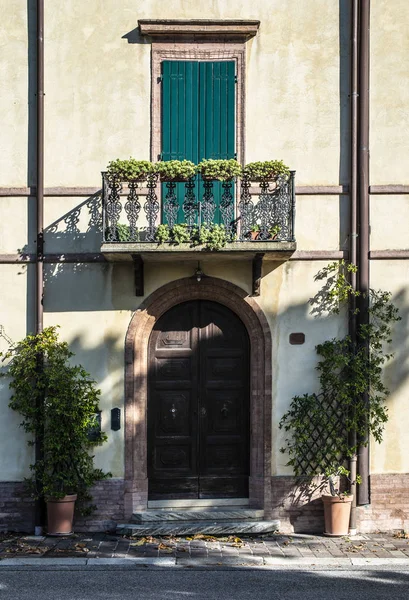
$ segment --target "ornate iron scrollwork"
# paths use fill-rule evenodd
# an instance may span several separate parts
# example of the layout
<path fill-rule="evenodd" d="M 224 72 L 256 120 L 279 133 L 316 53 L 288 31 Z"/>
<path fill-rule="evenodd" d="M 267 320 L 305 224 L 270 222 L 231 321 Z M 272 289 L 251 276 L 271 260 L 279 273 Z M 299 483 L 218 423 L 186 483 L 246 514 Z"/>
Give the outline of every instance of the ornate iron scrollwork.
<path fill-rule="evenodd" d="M 250 232 L 253 221 L 253 212 L 254 208 L 253 203 L 250 192 L 251 182 L 247 177 L 243 177 L 241 181 L 241 192 L 239 204 L 240 222 L 240 233 L 239 238 L 241 241 L 248 240 L 250 236 Z"/>
<path fill-rule="evenodd" d="M 185 221 L 188 226 L 191 227 L 196 223 L 198 215 L 198 203 L 197 203 L 194 190 L 195 190 L 195 182 L 193 179 L 189 179 L 185 185 L 185 196 L 182 208 L 185 216 Z"/>
<path fill-rule="evenodd" d="M 177 223 L 178 219 L 178 213 L 179 207 L 177 198 L 176 193 L 176 182 L 167 182 L 166 184 L 167 192 L 164 199 L 163 208 L 164 214 L 166 215 L 167 223 L 171 229 Z"/>
<path fill-rule="evenodd" d="M 138 231 L 137 224 L 141 208 L 141 204 L 138 197 L 138 182 L 130 182 L 128 185 L 129 192 L 127 200 L 124 206 L 125 211 L 127 215 L 129 224 L 129 241 L 138 241 Z"/>
<path fill-rule="evenodd" d="M 146 232 L 146 241 L 155 241 L 156 223 L 157 217 L 159 213 L 160 208 L 158 200 L 156 193 L 156 189 L 158 177 L 158 174 L 152 174 L 148 176 L 147 184 L 148 192 L 144 208 L 147 218 L 148 224 Z"/>
<path fill-rule="evenodd" d="M 107 179 L 107 192 L 105 208 L 106 216 L 105 240 L 109 242 L 119 241 L 119 238 L 117 228 L 122 209 L 122 205 L 120 201 L 120 195 L 122 191 L 122 183 L 115 177 L 110 175 L 106 175 Z"/>
<path fill-rule="evenodd" d="M 206 180 L 203 182 L 204 186 L 204 194 L 201 203 L 201 224 L 210 225 L 214 223 L 214 217 L 216 209 L 216 205 L 214 200 L 213 189 L 213 181 Z"/>
<path fill-rule="evenodd" d="M 233 233 L 234 215 L 234 208 L 232 188 L 233 188 L 233 181 L 222 182 L 223 192 L 220 203 L 220 211 L 223 223 L 225 226 L 226 230 L 229 234 Z"/>

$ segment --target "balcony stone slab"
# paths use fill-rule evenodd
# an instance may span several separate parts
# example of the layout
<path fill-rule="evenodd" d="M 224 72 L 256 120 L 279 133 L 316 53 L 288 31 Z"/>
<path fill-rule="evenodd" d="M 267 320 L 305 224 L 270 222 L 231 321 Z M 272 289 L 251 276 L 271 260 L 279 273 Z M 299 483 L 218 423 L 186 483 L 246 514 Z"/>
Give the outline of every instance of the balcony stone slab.
<path fill-rule="evenodd" d="M 210 251 L 201 245 L 193 246 L 189 243 L 176 244 L 172 243 L 159 244 L 155 242 L 113 242 L 102 244 L 101 251 L 108 260 L 113 262 L 132 261 L 134 256 L 138 255 L 146 262 L 169 261 L 179 260 L 188 261 L 196 261 L 200 259 L 213 260 L 241 260 L 245 259 L 252 260 L 258 255 L 263 254 L 263 260 L 288 260 L 296 250 L 296 242 L 262 241 L 256 241 L 227 242 L 226 246 L 216 251 Z"/>

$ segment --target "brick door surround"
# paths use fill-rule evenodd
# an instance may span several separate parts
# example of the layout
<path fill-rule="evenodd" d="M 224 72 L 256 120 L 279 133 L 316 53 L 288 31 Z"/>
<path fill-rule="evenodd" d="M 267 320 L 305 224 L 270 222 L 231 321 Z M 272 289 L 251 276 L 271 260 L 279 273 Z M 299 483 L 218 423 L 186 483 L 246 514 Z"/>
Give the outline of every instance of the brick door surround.
<path fill-rule="evenodd" d="M 220 303 L 230 309 L 241 319 L 247 330 L 250 341 L 250 467 L 249 494 L 250 506 L 263 509 L 267 518 L 271 509 L 271 440 L 272 418 L 271 393 L 272 387 L 271 334 L 265 315 L 255 300 L 239 287 L 222 279 L 205 276 L 200 283 L 194 277 L 180 279 L 163 286 L 148 296 L 132 317 L 125 340 L 125 472 L 124 505 L 125 519 L 130 517 L 134 511 L 147 509 L 148 503 L 147 450 L 148 346 L 150 335 L 155 323 L 167 310 L 180 303 L 192 300 L 209 300 Z"/>

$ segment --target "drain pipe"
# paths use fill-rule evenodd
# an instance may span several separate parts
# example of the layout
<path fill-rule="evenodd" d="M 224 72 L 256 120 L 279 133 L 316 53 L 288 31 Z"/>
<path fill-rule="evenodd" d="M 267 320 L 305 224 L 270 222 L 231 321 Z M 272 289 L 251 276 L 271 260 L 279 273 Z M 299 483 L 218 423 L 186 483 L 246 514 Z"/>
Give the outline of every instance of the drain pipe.
<path fill-rule="evenodd" d="M 36 176 L 36 291 L 36 334 L 43 333 L 43 291 L 44 277 L 43 273 L 44 243 L 44 128 L 44 0 L 37 0 L 37 30 L 36 34 L 37 40 L 37 102 L 36 161 L 37 165 Z M 45 501 L 41 498 L 35 501 L 35 535 L 41 535 L 45 516 Z M 37 435 L 35 441 L 35 459 L 36 463 L 43 459 L 43 448 L 42 439 Z M 39 356 L 39 368 L 42 369 L 42 358 Z"/>
<path fill-rule="evenodd" d="M 358 167 L 357 159 L 358 155 L 358 0 L 352 0 L 351 23 L 351 90 L 350 94 L 351 108 L 351 161 L 350 194 L 350 262 L 357 265 L 357 201 Z M 356 515 L 356 507 L 357 503 L 356 490 L 357 462 L 357 456 L 355 452 L 350 458 L 349 465 L 351 484 L 351 492 L 353 495 L 349 532 L 351 536 L 357 534 Z M 349 334 L 354 346 L 356 346 L 357 328 L 356 301 L 356 297 L 352 295 L 351 299 L 349 325 Z M 351 432 L 349 441 L 350 447 L 356 447 L 356 431 Z M 357 290 L 357 273 L 351 273 L 351 284 L 353 289 Z"/>
<path fill-rule="evenodd" d="M 359 129 L 358 170 L 359 174 L 358 195 L 358 218 L 359 222 L 358 255 L 358 288 L 361 293 L 359 304 L 359 324 L 367 324 L 369 320 L 368 306 L 369 302 L 368 295 L 370 286 L 369 265 L 369 95 L 370 37 L 370 0 L 360 0 L 359 31 L 360 46 L 359 54 Z M 362 479 L 362 483 L 357 487 L 358 505 L 369 504 L 369 437 L 363 440 L 358 455 L 358 472 Z"/>

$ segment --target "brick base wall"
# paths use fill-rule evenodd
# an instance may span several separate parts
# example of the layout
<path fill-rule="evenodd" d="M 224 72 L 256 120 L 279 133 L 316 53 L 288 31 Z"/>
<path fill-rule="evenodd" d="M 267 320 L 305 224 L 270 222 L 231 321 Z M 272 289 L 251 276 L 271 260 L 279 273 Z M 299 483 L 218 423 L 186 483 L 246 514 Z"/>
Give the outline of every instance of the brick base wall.
<path fill-rule="evenodd" d="M 124 481 L 120 479 L 111 479 L 98 483 L 91 491 L 93 498 L 93 502 L 97 507 L 96 513 L 88 517 L 75 516 L 74 523 L 74 530 L 79 532 L 88 531 L 105 531 L 114 530 L 117 522 L 124 521 Z M 25 495 L 23 482 L 0 482 L 0 531 L 14 531 L 30 533 L 34 533 L 34 501 Z"/>
<path fill-rule="evenodd" d="M 315 478 L 312 483 L 308 479 L 304 480 L 289 476 L 276 476 L 271 479 L 271 518 L 280 520 L 280 531 L 284 533 L 322 533 L 324 521 L 321 494 L 322 487 L 320 478 Z M 409 473 L 407 474 L 394 474 L 374 475 L 370 476 L 371 504 L 357 508 L 358 532 L 369 533 L 380 531 L 409 530 Z M 97 506 L 96 512 L 89 517 L 75 517 L 74 528 L 77 532 L 107 531 L 114 530 L 117 523 L 124 521 L 124 481 L 119 478 L 99 482 L 91 491 L 93 495 L 93 501 Z M 24 495 L 24 484 L 20 482 L 0 482 L 0 531 L 17 531 L 33 533 L 34 527 L 34 502 Z"/>
<path fill-rule="evenodd" d="M 299 479 L 289 476 L 272 477 L 272 517 L 280 520 L 280 530 L 284 533 L 322 533 L 324 526 L 323 506 L 320 498 L 321 494 L 320 478 L 315 478 L 311 484 L 308 479 Z M 357 507 L 357 530 L 362 533 L 372 533 L 380 531 L 409 530 L 409 473 L 407 474 L 396 474 L 370 475 L 370 482 L 371 504 Z"/>
<path fill-rule="evenodd" d="M 33 532 L 34 528 L 34 503 L 32 499 L 27 497 L 24 490 L 24 483 L 20 482 L 3 482 L 0 482 L 0 531 L 10 531 Z"/>
<path fill-rule="evenodd" d="M 74 530 L 78 532 L 109 531 L 115 530 L 116 524 L 124 520 L 124 479 L 109 479 L 100 482 L 90 490 L 93 497 L 92 503 L 96 505 L 97 509 L 91 516 L 85 517 L 76 516 L 74 522 Z"/>
<path fill-rule="evenodd" d="M 280 520 L 280 531 L 284 533 L 322 533 L 324 520 L 321 496 L 322 485 L 321 480 L 318 476 L 312 481 L 308 478 L 297 478 L 290 476 L 276 476 L 272 478 L 271 490 L 272 508 L 271 518 Z"/>
<path fill-rule="evenodd" d="M 378 475 L 374 474 L 370 476 L 370 490 L 371 504 L 358 507 L 357 514 L 358 528 L 360 532 L 365 533 L 380 531 L 405 530 L 409 531 L 409 474 L 384 474 Z"/>

